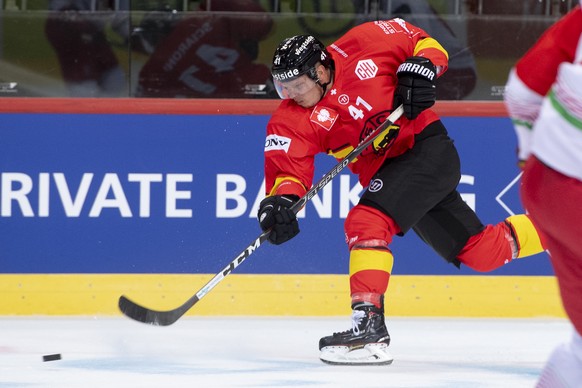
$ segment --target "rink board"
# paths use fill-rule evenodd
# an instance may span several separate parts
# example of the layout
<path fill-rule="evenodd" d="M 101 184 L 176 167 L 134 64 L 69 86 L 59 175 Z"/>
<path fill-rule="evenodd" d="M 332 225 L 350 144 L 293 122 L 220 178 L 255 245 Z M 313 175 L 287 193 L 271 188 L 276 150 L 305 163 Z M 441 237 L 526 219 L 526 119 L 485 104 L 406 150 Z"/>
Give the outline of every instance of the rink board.
<path fill-rule="evenodd" d="M 0 262 L 4 291 L 19 300 L 38 300 L 39 306 L 26 307 L 26 303 L 8 303 L 4 297 L 0 307 L 0 314 L 44 312 L 42 300 L 46 286 L 57 283 L 56 290 L 69 289 L 61 299 L 75 300 L 75 285 L 88 284 L 100 284 L 103 288 L 92 296 L 99 300 L 103 292 L 124 293 L 139 284 L 141 294 L 156 294 L 161 283 L 168 287 L 168 276 L 177 276 L 186 286 L 172 293 L 177 301 L 204 284 L 197 280 L 221 270 L 260 233 L 254 216 L 263 193 L 263 161 L 264 131 L 274 102 L 248 104 L 246 108 L 238 102 L 166 102 L 146 100 L 112 100 L 105 109 L 100 101 L 45 100 L 27 101 L 8 99 L 3 105 L 0 150 Z M 241 284 L 240 298 L 250 300 L 231 310 L 241 313 L 281 314 L 275 306 L 247 308 L 269 294 L 283 305 L 298 306 L 288 313 L 311 315 L 321 307 L 320 289 L 338 276 L 345 280 L 348 253 L 343 240 L 343 220 L 360 192 L 356 178 L 346 171 L 334 179 L 320 195 L 308 204 L 300 221 L 301 235 L 280 247 L 265 245 L 237 269 L 232 282 Z M 460 151 L 463 177 L 458 189 L 485 223 L 497 223 L 512 213 L 522 212 L 518 197 L 519 172 L 515 165 L 515 138 L 510 122 L 496 105 L 472 105 L 479 116 L 458 116 L 471 111 L 465 104 L 441 105 L 443 120 Z M 479 280 L 496 290 L 511 278 L 510 284 L 543 284 L 540 288 L 555 295 L 547 310 L 558 300 L 547 254 L 516 262 L 485 276 L 464 268 L 458 271 L 427 248 L 412 234 L 396 239 L 391 246 L 395 255 L 394 278 L 389 295 L 394 295 L 399 277 L 405 283 L 404 289 L 420 284 L 438 288 L 444 278 L 450 285 Z M 335 159 L 324 156 L 317 159 L 316 178 L 335 166 Z M 261 292 L 249 291 L 245 283 L 259 275 Z M 284 287 L 289 277 L 304 279 L 297 288 Z M 293 303 L 297 290 L 314 303 Z M 102 307 L 96 301 L 95 312 L 114 313 L 114 306 Z M 329 304 L 328 314 L 338 313 L 333 302 Z M 54 307 L 62 313 L 74 313 L 74 309 Z M 141 275 L 158 280 L 141 283 Z M 515 295 L 489 293 L 504 299 Z M 238 297 L 216 293 L 231 301 Z M 337 306 L 341 310 L 346 303 L 343 299 Z M 401 314 L 411 314 L 403 305 Z M 344 299 L 346 290 L 336 296 Z"/>
<path fill-rule="evenodd" d="M 118 297 L 122 294 L 150 308 L 166 310 L 178 307 L 202 287 L 213 275 L 187 275 L 153 274 L 132 275 L 108 274 L 28 274 L 0 275 L 0 315 L 119 315 L 117 308 Z M 559 298 L 555 278 L 550 276 L 467 276 L 395 275 L 391 279 L 386 301 L 388 313 L 392 316 L 480 317 L 565 317 Z M 250 275 L 231 274 L 191 309 L 188 315 L 201 316 L 211 315 L 226 316 L 343 316 L 350 314 L 349 284 L 348 275 Z"/>

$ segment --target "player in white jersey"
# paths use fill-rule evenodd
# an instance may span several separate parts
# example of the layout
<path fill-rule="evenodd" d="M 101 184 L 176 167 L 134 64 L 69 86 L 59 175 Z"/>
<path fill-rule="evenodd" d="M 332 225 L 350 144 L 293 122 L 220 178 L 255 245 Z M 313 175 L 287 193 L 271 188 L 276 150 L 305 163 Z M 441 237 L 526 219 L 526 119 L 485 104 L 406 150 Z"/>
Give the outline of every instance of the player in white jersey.
<path fill-rule="evenodd" d="M 582 387 L 582 228 L 579 221 L 582 216 L 582 11 L 579 5 L 547 31 L 515 66 L 510 75 L 506 89 L 505 100 L 518 135 L 519 155 L 524 172 L 521 192 L 524 205 L 544 241 L 544 246 L 548 248 L 559 286 L 564 308 L 575 329 L 571 341 L 556 348 L 548 360 L 537 385 L 544 388 Z"/>

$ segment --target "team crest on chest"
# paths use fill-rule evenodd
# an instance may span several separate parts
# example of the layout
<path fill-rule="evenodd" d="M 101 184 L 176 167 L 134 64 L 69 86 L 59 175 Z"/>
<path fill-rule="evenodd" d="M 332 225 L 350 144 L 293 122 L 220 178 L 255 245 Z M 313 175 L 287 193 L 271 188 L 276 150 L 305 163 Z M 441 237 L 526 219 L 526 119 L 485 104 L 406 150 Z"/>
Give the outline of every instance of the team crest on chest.
<path fill-rule="evenodd" d="M 373 142 L 371 146 L 362 153 L 363 156 L 371 152 L 381 156 L 385 154 L 390 148 L 394 142 L 400 131 L 400 125 L 394 124 L 389 126 L 381 132 Z M 366 121 L 363 129 L 360 135 L 360 142 L 365 139 L 378 128 L 381 124 L 385 122 L 391 112 L 389 111 L 383 111 L 371 117 Z"/>
<path fill-rule="evenodd" d="M 310 117 L 311 121 L 319 125 L 328 131 L 329 131 L 339 116 L 337 112 L 331 108 L 316 106 L 313 111 Z"/>

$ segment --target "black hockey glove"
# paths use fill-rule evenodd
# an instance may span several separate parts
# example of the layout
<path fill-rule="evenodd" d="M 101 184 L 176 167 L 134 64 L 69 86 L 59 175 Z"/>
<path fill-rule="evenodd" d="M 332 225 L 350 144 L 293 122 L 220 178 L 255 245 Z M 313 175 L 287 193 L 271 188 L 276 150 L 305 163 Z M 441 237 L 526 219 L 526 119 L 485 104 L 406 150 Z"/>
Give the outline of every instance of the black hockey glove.
<path fill-rule="evenodd" d="M 400 65 L 396 73 L 398 78 L 398 84 L 396 88 L 394 99 L 394 109 L 403 103 L 405 117 L 411 120 L 416 118 L 422 111 L 433 106 L 436 100 L 436 91 L 435 82 L 437 77 L 435 65 L 428 58 L 414 56 L 407 58 L 405 62 Z"/>
<path fill-rule="evenodd" d="M 290 209 L 298 198 L 295 196 L 280 196 L 276 195 L 267 197 L 261 201 L 258 214 L 260 226 L 263 231 L 271 230 L 269 237 L 269 241 L 276 245 L 282 244 L 297 235 L 299 232 L 298 222 L 295 213 Z"/>

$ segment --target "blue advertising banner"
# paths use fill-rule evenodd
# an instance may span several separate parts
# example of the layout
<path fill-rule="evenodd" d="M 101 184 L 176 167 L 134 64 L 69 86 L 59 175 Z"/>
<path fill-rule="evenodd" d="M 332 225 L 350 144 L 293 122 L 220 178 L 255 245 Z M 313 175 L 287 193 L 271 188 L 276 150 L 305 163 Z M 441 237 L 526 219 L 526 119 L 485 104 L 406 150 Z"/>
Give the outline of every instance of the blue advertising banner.
<path fill-rule="evenodd" d="M 264 190 L 262 165 L 265 127 L 269 116 L 260 115 L 17 114 L 1 114 L 0 140 L 0 273 L 217 273 L 261 233 L 255 216 Z M 361 190 L 355 176 L 346 171 L 336 178 L 305 209 L 300 220 L 301 234 L 282 246 L 265 245 L 237 269 L 237 273 L 257 273 L 344 274 L 348 267 L 348 253 L 344 241 L 343 222 L 350 207 L 356 203 Z M 515 137 L 508 118 L 442 118 L 460 151 L 463 175 L 459 190 L 485 223 L 497 223 L 513 213 L 522 213 L 518 195 L 519 171 L 515 165 Z M 411 232 L 402 238 L 397 237 L 391 246 L 395 256 L 394 274 L 475 274 L 467 268 L 457 270 L 436 255 Z M 496 271 L 496 275 L 551 275 L 552 271 L 546 253 L 516 261 Z M 333 158 L 322 156 L 317 159 L 317 178 L 336 165 Z"/>

